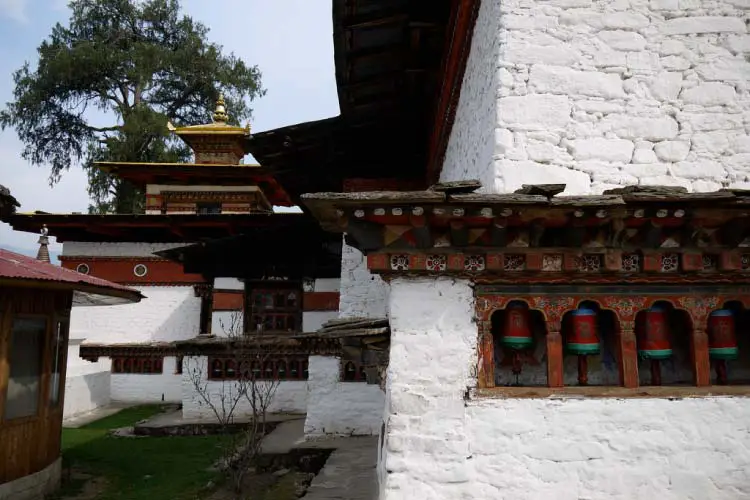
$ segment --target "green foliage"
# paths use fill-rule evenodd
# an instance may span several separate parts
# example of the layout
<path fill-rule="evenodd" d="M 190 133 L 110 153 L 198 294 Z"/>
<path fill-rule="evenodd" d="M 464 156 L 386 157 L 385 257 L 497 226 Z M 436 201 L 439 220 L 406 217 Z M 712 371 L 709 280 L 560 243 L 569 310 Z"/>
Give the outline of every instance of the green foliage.
<path fill-rule="evenodd" d="M 39 59 L 37 68 L 33 70 L 28 62 L 14 73 L 14 99 L 0 113 L 0 128 L 14 127 L 24 145 L 23 157 L 36 165 L 50 164 L 50 184 L 56 183 L 64 172 L 79 161 L 88 172 L 92 211 L 125 213 L 142 211 L 143 193 L 95 168 L 93 161 L 146 161 L 165 162 L 188 159 L 189 151 L 167 134 L 166 123 L 169 119 L 178 126 L 207 123 L 219 93 L 223 91 L 230 114 L 230 123 L 237 124 L 250 118 L 249 101 L 263 94 L 258 67 L 247 65 L 233 54 L 223 55 L 221 46 L 208 41 L 208 28 L 181 13 L 178 0 L 72 0 L 69 5 L 72 14 L 67 27 L 57 23 L 49 37 L 38 47 Z M 112 122 L 102 124 L 102 115 Z"/>
<path fill-rule="evenodd" d="M 96 498 L 139 500 L 150 500 L 156 498 L 181 499 L 194 499 L 208 482 L 221 478 L 218 473 L 209 469 L 221 455 L 223 436 L 212 436 L 128 438 L 110 436 L 108 430 L 132 425 L 159 412 L 160 406 L 143 406 L 128 409 L 78 429 L 63 429 L 62 442 L 64 466 L 104 479 L 104 489 Z M 83 481 L 72 481 L 64 486 L 60 496 L 73 494 L 83 486 Z"/>

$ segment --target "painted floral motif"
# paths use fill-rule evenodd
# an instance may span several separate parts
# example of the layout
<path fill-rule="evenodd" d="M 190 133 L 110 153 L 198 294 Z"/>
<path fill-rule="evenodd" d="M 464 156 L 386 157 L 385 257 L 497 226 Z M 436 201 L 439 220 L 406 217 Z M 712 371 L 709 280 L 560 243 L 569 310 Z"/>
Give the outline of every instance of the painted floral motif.
<path fill-rule="evenodd" d="M 446 255 L 428 255 L 426 261 L 426 269 L 430 271 L 445 271 L 447 267 L 447 260 Z"/>
<path fill-rule="evenodd" d="M 474 272 L 483 271 L 485 268 L 485 259 L 483 255 L 467 255 L 464 260 L 464 270 Z"/>
<path fill-rule="evenodd" d="M 622 262 L 621 267 L 622 271 L 627 272 L 638 272 L 640 268 L 640 256 L 636 252 L 631 254 L 624 254 L 622 257 Z"/>
<path fill-rule="evenodd" d="M 622 297 L 617 296 L 613 297 L 603 297 L 603 304 L 605 308 L 615 311 L 620 319 L 624 319 L 634 317 L 637 312 L 644 308 L 646 301 L 646 297 Z"/>
<path fill-rule="evenodd" d="M 563 258 L 561 254 L 554 254 L 552 255 L 543 255 L 542 262 L 542 271 L 561 271 L 562 269 Z"/>
<path fill-rule="evenodd" d="M 744 270 L 750 270 L 750 254 L 742 254 L 741 257 L 741 269 Z"/>
<path fill-rule="evenodd" d="M 673 272 L 678 270 L 679 264 L 679 258 L 678 254 L 672 253 L 668 254 L 661 255 L 661 272 Z"/>
<path fill-rule="evenodd" d="M 704 271 L 714 271 L 718 269 L 718 257 L 715 255 L 710 255 L 704 254 L 702 257 L 702 266 Z"/>
<path fill-rule="evenodd" d="M 710 311 L 717 308 L 720 301 L 719 297 L 681 297 L 677 300 L 681 308 L 689 312 L 693 318 L 693 321 L 698 324 L 704 324 L 706 318 Z"/>
<path fill-rule="evenodd" d="M 525 255 L 521 254 L 510 254 L 505 256 L 504 269 L 506 271 L 519 271 L 525 269 Z"/>
<path fill-rule="evenodd" d="M 573 307 L 574 301 L 573 297 L 534 297 L 533 300 L 534 308 L 542 310 L 546 313 L 548 319 L 553 320 L 556 318 L 561 318 L 564 313 Z"/>
<path fill-rule="evenodd" d="M 602 256 L 597 254 L 588 254 L 576 259 L 577 269 L 582 272 L 592 272 L 599 271 L 602 266 Z"/>
<path fill-rule="evenodd" d="M 405 271 L 409 269 L 409 259 L 408 255 L 391 255 L 390 260 L 390 265 L 392 270 L 399 271 Z"/>

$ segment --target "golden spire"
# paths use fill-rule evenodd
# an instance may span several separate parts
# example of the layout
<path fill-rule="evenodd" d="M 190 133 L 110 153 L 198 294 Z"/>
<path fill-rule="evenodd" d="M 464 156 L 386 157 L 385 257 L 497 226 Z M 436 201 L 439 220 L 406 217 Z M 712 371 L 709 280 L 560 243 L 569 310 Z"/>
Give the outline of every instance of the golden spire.
<path fill-rule="evenodd" d="M 224 98 L 223 93 L 220 93 L 216 103 L 215 113 L 214 111 L 213 118 L 214 122 L 219 123 L 226 123 L 228 119 L 228 116 L 226 112 L 226 107 Z"/>

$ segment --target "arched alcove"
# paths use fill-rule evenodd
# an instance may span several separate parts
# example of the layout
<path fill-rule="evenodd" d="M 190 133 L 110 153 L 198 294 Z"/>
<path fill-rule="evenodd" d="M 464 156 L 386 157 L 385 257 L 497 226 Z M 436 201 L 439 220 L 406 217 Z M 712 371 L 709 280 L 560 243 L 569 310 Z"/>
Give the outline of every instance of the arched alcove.
<path fill-rule="evenodd" d="M 691 357 L 691 344 L 692 326 L 689 314 L 681 309 L 676 309 L 670 301 L 657 301 L 648 309 L 656 311 L 662 311 L 666 314 L 665 330 L 664 335 L 672 352 L 669 356 L 662 359 L 654 359 L 662 356 L 650 354 L 645 338 L 655 327 L 648 324 L 648 320 L 657 319 L 657 324 L 661 319 L 648 316 L 647 310 L 639 311 L 636 317 L 636 332 L 638 355 L 638 368 L 639 382 L 640 386 L 665 385 L 693 385 L 694 377 L 694 367 Z"/>
<path fill-rule="evenodd" d="M 546 349 L 546 328 L 543 314 L 537 310 L 529 309 L 528 304 L 522 301 L 510 301 L 505 308 L 494 311 L 491 316 L 491 330 L 494 344 L 495 386 L 547 386 Z M 522 309 L 531 339 L 531 345 L 523 348 L 503 340 L 511 327 L 509 323 L 508 310 L 514 308 Z"/>
<path fill-rule="evenodd" d="M 563 383 L 567 386 L 585 385 L 594 386 L 613 386 L 620 385 L 618 334 L 619 328 L 617 316 L 613 311 L 602 309 L 598 302 L 586 300 L 581 302 L 575 311 L 569 311 L 563 316 L 562 329 L 564 355 L 563 370 Z M 595 323 L 599 341 L 598 353 L 590 355 L 578 355 L 571 347 L 574 317 L 581 311 L 592 311 L 595 315 Z M 582 375 L 582 371 L 586 373 L 585 379 Z"/>
<path fill-rule="evenodd" d="M 722 309 L 732 311 L 734 326 L 734 333 L 738 349 L 738 354 L 736 359 L 729 359 L 724 361 L 726 372 L 726 381 L 722 382 L 717 371 L 718 363 L 716 359 L 711 360 L 711 384 L 744 385 L 750 383 L 750 336 L 747 329 L 750 328 L 750 309 L 745 308 L 741 301 L 730 300 L 724 303 Z M 712 341 L 709 336 L 709 343 Z"/>

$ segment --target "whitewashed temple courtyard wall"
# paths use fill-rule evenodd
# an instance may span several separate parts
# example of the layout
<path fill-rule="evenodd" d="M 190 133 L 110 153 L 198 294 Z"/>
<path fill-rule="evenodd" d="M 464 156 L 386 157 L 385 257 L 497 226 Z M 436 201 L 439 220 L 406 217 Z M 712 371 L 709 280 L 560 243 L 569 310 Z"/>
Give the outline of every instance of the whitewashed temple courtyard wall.
<path fill-rule="evenodd" d="M 92 410 L 111 401 L 130 402 L 179 402 L 181 398 L 181 378 L 175 367 L 176 357 L 165 357 L 162 374 L 137 374 L 111 373 L 112 360 L 102 357 L 95 363 L 80 359 L 78 352 L 80 343 L 120 344 L 129 343 L 168 342 L 192 338 L 197 335 L 200 310 L 200 298 L 196 297 L 193 287 L 189 286 L 133 286 L 147 296 L 140 303 L 121 306 L 85 307 L 75 308 L 71 313 L 70 338 L 66 382 L 65 417 Z M 65 242 L 63 246 L 63 257 L 132 259 L 134 269 L 138 258 L 154 258 L 153 252 L 179 246 L 179 244 Z M 147 267 L 150 261 L 143 260 Z"/>
<path fill-rule="evenodd" d="M 479 179 L 487 192 L 512 192 L 523 184 L 567 183 L 566 194 L 598 194 L 607 189 L 625 185 L 675 185 L 699 192 L 714 191 L 722 187 L 750 187 L 750 139 L 748 128 L 750 64 L 746 59 L 750 49 L 747 21 L 750 4 L 744 0 L 693 1 L 689 0 L 483 0 L 478 15 L 456 116 L 442 171 L 442 180 Z"/>
<path fill-rule="evenodd" d="M 384 396 L 378 385 L 369 385 L 363 382 L 350 382 L 341 380 L 340 358 L 325 356 L 310 356 L 309 361 L 308 399 L 307 414 L 305 424 L 305 435 L 309 438 L 316 438 L 328 435 L 372 435 L 378 433 L 381 425 L 384 402 Z M 388 285 L 380 277 L 369 273 L 364 255 L 356 249 L 343 243 L 340 289 L 339 318 L 382 318 L 387 316 Z"/>
<path fill-rule="evenodd" d="M 478 15 L 456 115 L 441 174 L 441 181 L 479 179 L 485 192 L 510 193 L 526 184 L 566 183 L 566 194 L 599 194 L 607 189 L 631 185 L 672 185 L 694 192 L 750 187 L 749 17 L 750 3 L 745 0 L 692 1 L 688 0 L 483 0 Z M 596 398 L 471 398 L 476 382 L 478 325 L 474 322 L 474 291 L 468 280 L 397 278 L 390 281 L 389 314 L 392 335 L 386 392 L 385 435 L 379 463 L 381 499 L 510 499 L 529 498 L 580 499 L 685 498 L 734 499 L 750 497 L 750 398 L 732 397 L 614 399 Z"/>
<path fill-rule="evenodd" d="M 473 288 L 468 281 L 448 278 L 396 278 L 391 283 L 390 299 L 391 345 L 387 384 L 386 433 L 380 466 L 381 498 L 394 499 L 430 498 L 435 500 L 547 498 L 576 500 L 581 498 L 604 499 L 662 498 L 667 499 L 734 499 L 750 497 L 750 398 L 715 397 L 679 399 L 559 399 L 465 398 L 476 385 L 477 327 L 474 318 Z"/>

